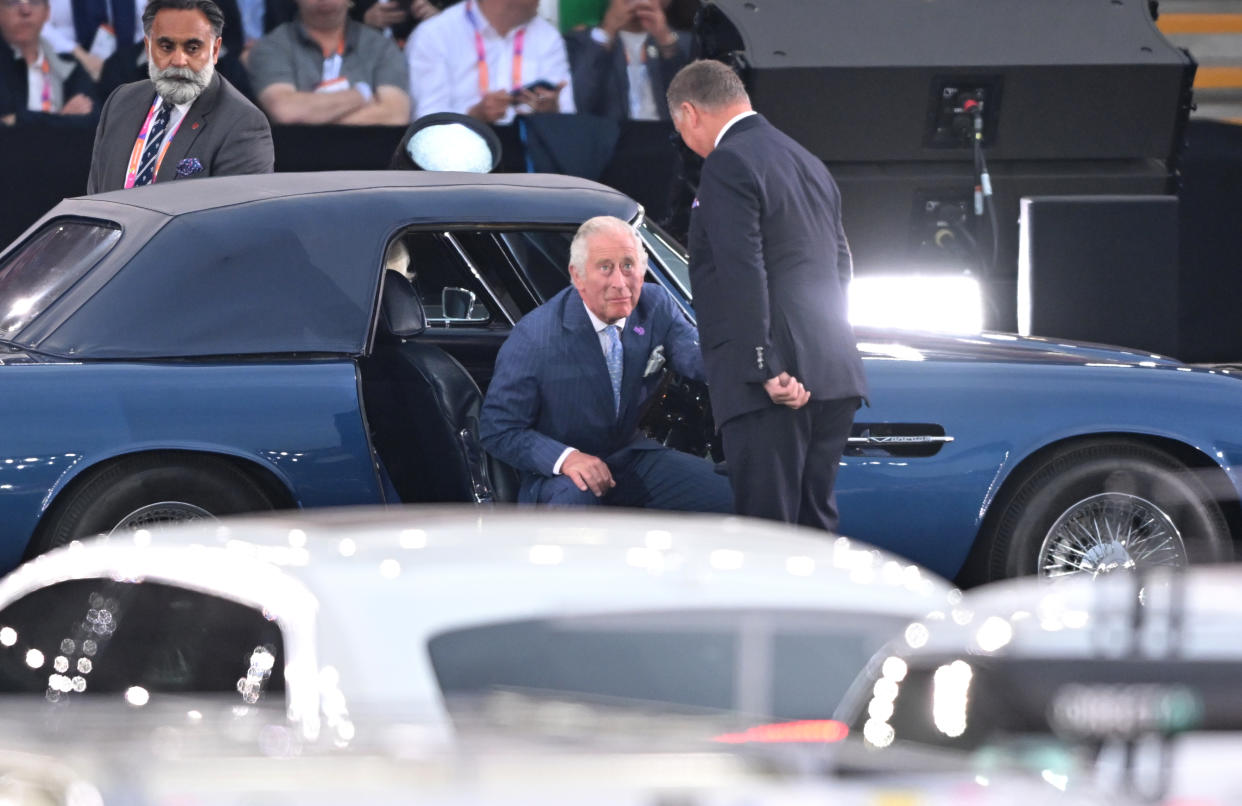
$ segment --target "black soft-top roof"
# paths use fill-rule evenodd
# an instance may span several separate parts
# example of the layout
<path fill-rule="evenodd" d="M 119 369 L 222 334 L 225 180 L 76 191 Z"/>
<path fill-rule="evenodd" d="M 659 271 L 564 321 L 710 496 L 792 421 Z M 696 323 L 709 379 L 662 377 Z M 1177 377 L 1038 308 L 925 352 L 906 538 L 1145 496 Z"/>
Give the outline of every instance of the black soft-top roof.
<path fill-rule="evenodd" d="M 254 203 L 271 199 L 345 192 L 362 201 L 366 196 L 385 197 L 405 189 L 418 189 L 419 199 L 447 220 L 466 215 L 473 221 L 512 221 L 520 209 L 522 219 L 536 221 L 574 221 L 580 218 L 585 205 L 597 215 L 612 215 L 628 220 L 636 214 L 638 204 L 621 192 L 588 180 L 555 174 L 480 174 L 448 172 L 389 171 L 341 171 L 337 172 L 288 173 L 198 179 L 191 185 L 185 182 L 167 182 L 136 189 L 113 191 L 88 197 L 93 201 L 119 203 L 173 216 L 215 208 Z M 463 191 L 474 191 L 463 197 Z M 485 195 L 476 192 L 485 188 Z"/>
<path fill-rule="evenodd" d="M 431 173 L 408 170 L 257 175 L 180 181 L 65 200 L 33 227 L 32 232 L 62 221 L 120 229 L 120 241 L 14 339 L 21 345 L 47 354 L 85 359 L 183 358 L 196 356 L 360 353 L 365 346 L 387 241 L 400 230 L 472 227 L 572 227 L 591 217 L 605 214 L 632 221 L 641 209 L 630 197 L 594 182 L 560 175 Z"/>

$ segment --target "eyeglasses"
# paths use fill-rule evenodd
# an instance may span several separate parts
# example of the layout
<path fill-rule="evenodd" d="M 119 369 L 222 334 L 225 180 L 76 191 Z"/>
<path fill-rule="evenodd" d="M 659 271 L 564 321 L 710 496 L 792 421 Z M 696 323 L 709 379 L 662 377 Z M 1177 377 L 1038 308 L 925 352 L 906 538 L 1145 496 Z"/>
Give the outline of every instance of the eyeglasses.
<path fill-rule="evenodd" d="M 48 0 L 0 0 L 0 7 L 9 8 L 16 8 L 23 5 L 28 5 L 32 7 L 42 7 L 48 5 Z"/>

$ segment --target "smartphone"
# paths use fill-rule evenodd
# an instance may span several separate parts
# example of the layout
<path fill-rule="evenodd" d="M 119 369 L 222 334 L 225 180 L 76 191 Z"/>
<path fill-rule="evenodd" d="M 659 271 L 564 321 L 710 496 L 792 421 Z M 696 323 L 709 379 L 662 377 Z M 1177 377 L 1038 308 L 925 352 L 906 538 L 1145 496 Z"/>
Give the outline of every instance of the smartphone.
<path fill-rule="evenodd" d="M 522 92 L 526 91 L 543 90 L 552 91 L 556 90 L 556 85 L 545 79 L 539 79 L 524 86 L 519 90 L 514 90 L 511 94 L 515 97 L 519 96 Z"/>

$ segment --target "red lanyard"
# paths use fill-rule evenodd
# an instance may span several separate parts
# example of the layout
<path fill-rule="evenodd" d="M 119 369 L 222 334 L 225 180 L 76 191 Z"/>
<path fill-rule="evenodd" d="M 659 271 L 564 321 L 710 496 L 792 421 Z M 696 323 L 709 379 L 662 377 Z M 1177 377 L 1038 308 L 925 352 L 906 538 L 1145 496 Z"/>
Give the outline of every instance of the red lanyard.
<path fill-rule="evenodd" d="M 50 64 L 46 55 L 41 54 L 40 68 L 42 75 L 41 107 L 43 112 L 48 113 L 53 111 L 52 106 L 50 71 Z"/>
<path fill-rule="evenodd" d="M 477 69 L 480 95 L 484 97 L 489 91 L 490 87 L 489 74 L 483 37 L 480 31 L 480 27 L 473 12 L 471 0 L 466 0 L 465 13 L 474 30 L 474 34 L 477 58 Z M 522 61 L 526 28 L 524 25 L 516 34 L 514 42 L 514 51 L 512 67 L 512 80 L 511 89 L 516 90 L 521 89 Z"/>

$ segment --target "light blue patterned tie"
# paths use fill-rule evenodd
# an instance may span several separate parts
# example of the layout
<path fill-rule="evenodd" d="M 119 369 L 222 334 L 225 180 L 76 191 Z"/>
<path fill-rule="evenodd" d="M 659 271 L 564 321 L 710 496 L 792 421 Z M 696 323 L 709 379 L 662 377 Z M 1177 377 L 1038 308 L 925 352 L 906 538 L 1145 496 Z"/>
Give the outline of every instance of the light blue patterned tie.
<path fill-rule="evenodd" d="M 623 367 L 623 352 L 617 325 L 608 325 L 604 330 L 607 346 L 605 356 L 613 391 L 614 403 L 614 414 L 619 414 L 620 395 Z"/>

